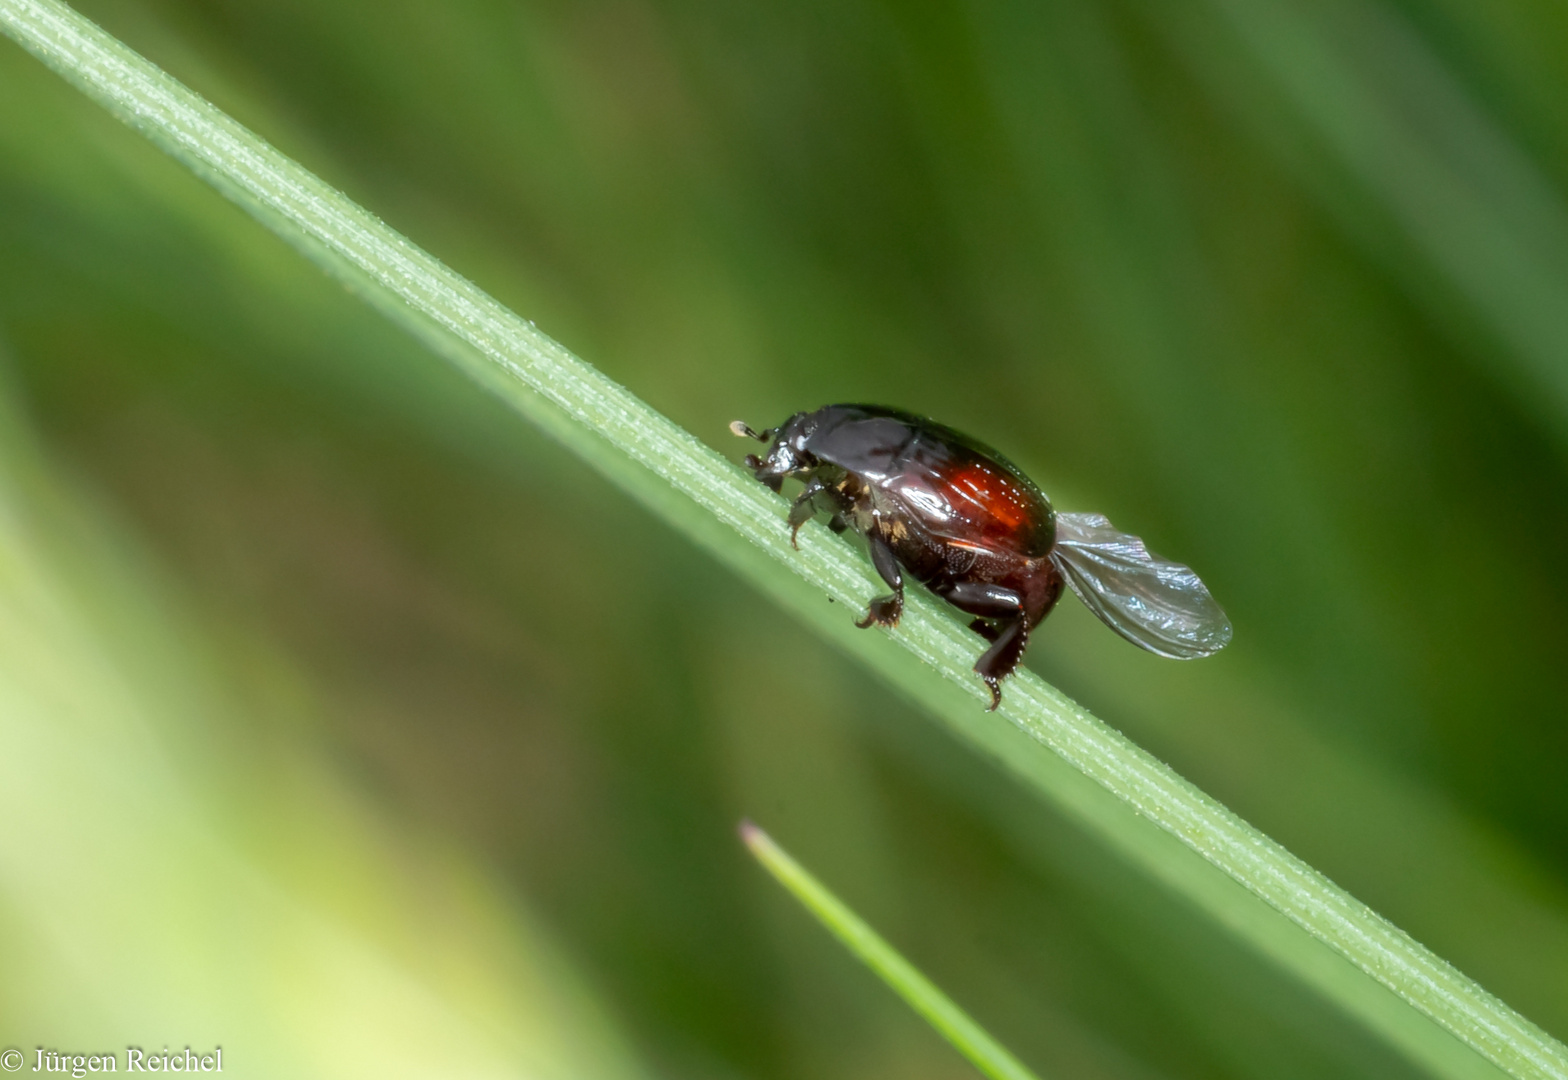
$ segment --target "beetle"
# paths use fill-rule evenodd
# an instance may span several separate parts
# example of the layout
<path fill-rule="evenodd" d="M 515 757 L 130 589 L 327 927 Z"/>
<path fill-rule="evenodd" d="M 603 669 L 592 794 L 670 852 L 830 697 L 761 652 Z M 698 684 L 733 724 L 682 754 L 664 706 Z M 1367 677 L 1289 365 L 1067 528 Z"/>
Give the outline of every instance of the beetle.
<path fill-rule="evenodd" d="M 1193 570 L 1151 554 L 1139 538 L 1119 531 L 1099 514 L 1057 513 L 1039 488 L 997 451 L 933 420 L 883 406 L 842 404 L 794 414 L 781 426 L 757 432 L 740 420 L 730 424 L 731 432 L 769 445 L 764 455 L 747 454 L 745 464 L 759 481 L 779 493 L 787 477 L 805 483 L 787 513 L 793 546 L 803 525 L 823 511 L 833 532 L 852 529 L 866 538 L 874 568 L 892 592 L 872 600 L 857 627 L 896 626 L 903 608 L 906 578 L 913 579 L 973 619 L 969 626 L 990 643 L 973 667 L 990 690 L 992 711 L 1001 703 L 1001 681 L 1018 666 L 1032 629 L 1050 612 L 1067 585 L 1093 613 L 1124 638 L 1157 655 L 1184 660 L 1211 655 L 1228 644 L 1233 633 L 1228 618 Z"/>

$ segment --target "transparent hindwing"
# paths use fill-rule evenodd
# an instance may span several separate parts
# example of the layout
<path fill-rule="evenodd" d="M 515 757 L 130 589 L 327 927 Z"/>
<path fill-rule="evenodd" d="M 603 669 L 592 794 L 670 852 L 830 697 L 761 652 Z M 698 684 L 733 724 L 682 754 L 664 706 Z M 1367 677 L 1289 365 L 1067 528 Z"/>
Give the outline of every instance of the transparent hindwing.
<path fill-rule="evenodd" d="M 1168 658 L 1185 659 L 1209 656 L 1228 644 L 1233 634 L 1229 619 L 1194 572 L 1188 567 L 1162 559 L 1148 551 L 1141 538 L 1117 531 L 1102 514 L 1056 514 L 1056 539 L 1050 557 L 1080 600 L 1113 630 L 1142 648 Z"/>

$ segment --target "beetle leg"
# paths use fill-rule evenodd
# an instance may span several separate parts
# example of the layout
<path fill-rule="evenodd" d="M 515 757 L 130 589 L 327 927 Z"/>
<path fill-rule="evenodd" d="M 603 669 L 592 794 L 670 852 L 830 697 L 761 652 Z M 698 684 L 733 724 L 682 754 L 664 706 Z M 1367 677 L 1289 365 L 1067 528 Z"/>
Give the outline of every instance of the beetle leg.
<path fill-rule="evenodd" d="M 1022 615 L 1024 611 L 1024 601 L 1022 595 L 1015 590 L 996 585 L 971 582 L 957 582 L 938 590 L 939 595 L 963 612 L 985 618 L 1009 618 Z"/>
<path fill-rule="evenodd" d="M 992 645 L 975 663 L 973 670 L 983 678 L 991 694 L 992 700 L 989 711 L 994 711 L 999 705 L 1001 698 L 1000 682 L 1016 668 L 1026 646 L 1029 634 L 1028 620 L 1021 616 L 1004 624 Z"/>
<path fill-rule="evenodd" d="M 820 479 L 813 477 L 806 484 L 804 489 L 792 505 L 788 517 L 788 522 L 791 527 L 791 545 L 798 551 L 797 535 L 800 528 L 815 515 L 817 509 L 813 498 L 825 489 Z"/>
<path fill-rule="evenodd" d="M 832 515 L 827 524 L 830 529 L 837 534 L 841 534 L 849 528 L 848 523 L 842 512 L 837 512 Z"/>
<path fill-rule="evenodd" d="M 992 695 L 991 711 L 998 707 L 1001 699 L 1000 682 L 1016 668 L 1027 644 L 1029 629 L 1023 598 L 1017 591 L 996 585 L 972 582 L 955 582 L 941 591 L 943 598 L 964 612 L 978 616 L 969 626 L 992 643 L 976 662 L 973 669 L 982 676 Z M 984 622 L 986 618 L 998 620 L 996 624 Z"/>
<path fill-rule="evenodd" d="M 761 475 L 756 478 L 776 494 L 782 492 L 783 477 L 779 475 Z M 756 455 L 748 453 L 743 460 L 743 464 L 755 474 L 763 468 L 764 462 Z"/>
<path fill-rule="evenodd" d="M 1016 591 L 995 585 L 969 582 L 957 582 L 933 590 L 964 613 L 980 616 L 969 623 L 969 628 L 991 642 L 996 642 L 1002 630 L 986 620 L 1003 620 L 1024 615 L 1024 601 Z"/>
<path fill-rule="evenodd" d="M 873 564 L 881 577 L 894 590 L 891 595 L 874 599 L 870 602 L 866 616 L 855 624 L 862 629 L 875 625 L 890 627 L 896 625 L 901 614 L 904 601 L 902 571 L 892 550 L 882 538 L 874 534 L 868 537 Z"/>

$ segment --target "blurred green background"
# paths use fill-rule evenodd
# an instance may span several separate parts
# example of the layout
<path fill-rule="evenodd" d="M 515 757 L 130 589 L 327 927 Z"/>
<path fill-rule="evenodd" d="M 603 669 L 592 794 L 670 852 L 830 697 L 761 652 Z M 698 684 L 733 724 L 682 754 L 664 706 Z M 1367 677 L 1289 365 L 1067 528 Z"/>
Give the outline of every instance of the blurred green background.
<path fill-rule="evenodd" d="M 224 1045 L 226 1071 L 255 1076 L 967 1077 L 969 1068 L 749 864 L 732 831 L 742 815 L 759 821 L 1044 1077 L 1415 1077 L 1415 1067 L 951 740 L 890 689 L 815 639 L 10 43 L 0 46 L 0 1045 L 91 1050 Z M 871 400 L 931 413 L 1002 448 L 1067 509 L 1099 511 L 1200 571 L 1234 618 L 1237 642 L 1215 660 L 1181 666 L 1132 650 L 1069 600 L 1035 637 L 1029 664 L 1558 1037 L 1568 1036 L 1568 574 L 1568 9 L 1554 1 L 837 1 L 89 0 L 78 7 L 692 431 L 737 457 L 728 420 L 764 425 L 829 401 Z"/>

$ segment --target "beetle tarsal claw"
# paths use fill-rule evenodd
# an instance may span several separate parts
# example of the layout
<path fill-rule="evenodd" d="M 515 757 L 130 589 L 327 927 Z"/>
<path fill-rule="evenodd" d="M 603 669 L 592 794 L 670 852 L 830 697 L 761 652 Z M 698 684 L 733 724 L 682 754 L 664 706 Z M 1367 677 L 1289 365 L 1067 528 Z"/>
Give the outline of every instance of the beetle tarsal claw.
<path fill-rule="evenodd" d="M 996 711 L 1000 704 L 1001 696 L 1000 679 L 988 676 L 983 678 L 991 695 L 991 702 L 987 711 Z"/>

